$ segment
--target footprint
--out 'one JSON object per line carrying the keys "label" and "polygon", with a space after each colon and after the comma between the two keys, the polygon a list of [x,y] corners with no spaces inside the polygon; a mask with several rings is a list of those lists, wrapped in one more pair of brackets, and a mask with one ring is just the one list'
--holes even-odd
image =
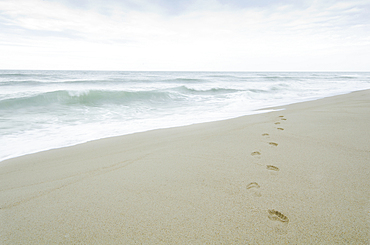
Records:
{"label": "footprint", "polygon": [[275,124],[280,124],[280,122],[275,122]]}
{"label": "footprint", "polygon": [[269,134],[267,133],[263,133],[262,136],[269,136]]}
{"label": "footprint", "polygon": [[258,156],[262,154],[258,151],[254,151],[256,152],[252,152],[251,155],[254,156]]}
{"label": "footprint", "polygon": [[282,120],[286,120],[288,119],[282,118],[280,119]]}
{"label": "footprint", "polygon": [[278,144],[273,142],[269,142],[270,145],[274,146],[278,146]]}
{"label": "footprint", "polygon": [[279,171],[279,168],[275,166],[271,165],[266,165],[266,166],[268,170]]}
{"label": "footprint", "polygon": [[279,130],[284,130],[284,128],[276,128]]}
{"label": "footprint", "polygon": [[254,194],[253,195],[257,197],[261,197],[262,196],[260,191],[259,189],[260,187],[258,183],[256,182],[252,182],[248,184],[246,188],[249,190],[250,188],[250,192]]}
{"label": "footprint", "polygon": [[260,188],[259,184],[256,182],[252,182],[248,184],[246,188],[248,189],[255,188]]}
{"label": "footprint", "polygon": [[278,116],[282,118],[285,116],[280,115],[282,116]]}
{"label": "footprint", "polygon": [[289,221],[288,217],[278,211],[277,211],[273,209],[272,210],[268,210],[269,215],[268,218],[275,221],[288,222],[289,222]]}

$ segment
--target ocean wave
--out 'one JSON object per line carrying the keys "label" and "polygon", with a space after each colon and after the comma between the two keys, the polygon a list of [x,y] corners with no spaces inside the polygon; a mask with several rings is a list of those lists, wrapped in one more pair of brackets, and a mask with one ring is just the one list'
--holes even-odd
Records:
{"label": "ocean wave", "polygon": [[278,90],[284,90],[289,89],[289,85],[286,83],[279,83],[265,89],[259,88],[261,89],[253,88],[242,88],[238,89],[232,88],[221,88],[215,87],[217,88],[201,89],[190,88],[187,86],[180,86],[172,89],[178,91],[179,91],[185,94],[204,95],[210,95],[214,96],[221,95],[237,93],[244,93],[242,92],[249,93],[270,93],[275,92]]}
{"label": "ocean wave", "polygon": [[21,77],[19,78],[28,77],[32,77],[45,78],[45,77],[49,78],[55,76],[54,74],[50,74],[34,73],[23,73],[9,72],[9,73],[2,71],[0,71],[0,79],[3,78],[14,78]]}
{"label": "ocean wave", "polygon": [[0,100],[0,110],[6,110],[19,108],[40,107],[52,107],[57,105],[66,106],[82,105],[83,106],[102,106],[106,104],[127,105],[150,103],[148,104],[168,104],[186,101],[192,101],[195,95],[197,97],[196,101],[214,99],[220,96],[224,97],[236,93],[270,93],[279,90],[286,89],[285,84],[280,84],[264,89],[244,89],[222,88],[215,87],[213,88],[192,88],[186,85],[159,90],[128,91],[116,90],[96,90],[92,89],[82,90],[61,90],[41,92],[35,92],[27,94],[21,93],[16,97],[6,98],[6,97]]}
{"label": "ocean wave", "polygon": [[347,79],[345,80],[350,79],[357,79],[361,77],[358,75],[338,75],[340,76],[336,76],[341,79]]}
{"label": "ocean wave", "polygon": [[210,74],[212,75],[208,75],[207,77],[216,78],[238,78],[238,76],[226,74]]}
{"label": "ocean wave", "polygon": [[0,101],[0,109],[10,109],[24,107],[40,107],[55,106],[56,104],[68,106],[78,105],[91,106],[101,106],[105,104],[114,104],[129,105],[133,103],[162,103],[174,100],[173,96],[169,92],[155,91],[139,91],[135,92],[123,91],[106,91],[98,90],[76,91],[58,90],[60,91],[55,91],[37,94],[25,97],[7,99]]}
{"label": "ocean wave", "polygon": [[262,79],[265,79],[273,81],[289,81],[294,80],[292,81],[297,81],[302,79],[303,78],[298,76],[280,75],[267,75],[262,77],[264,78]]}
{"label": "ocean wave", "polygon": [[42,86],[55,85],[57,84],[65,86],[72,85],[92,85],[96,84],[101,85],[110,85],[119,84],[119,82],[115,81],[111,81],[103,79],[100,80],[96,79],[95,80],[91,79],[67,80],[69,79],[59,79],[55,78],[51,79],[46,79],[42,80],[39,78],[29,79],[29,76],[28,79],[8,79],[0,81],[0,86],[12,86],[16,85],[21,86]]}
{"label": "ocean wave", "polygon": [[[170,103],[176,101],[192,100],[188,96],[214,96],[239,92],[243,90],[220,88],[200,89],[190,88],[186,86],[181,86],[162,90],[132,91],[108,90],[61,90],[35,93],[30,95],[20,95],[19,97],[0,100],[0,110],[5,109],[33,107],[52,106],[57,104],[62,105],[70,105],[101,106],[105,104],[112,104],[129,105],[133,103]],[[252,92],[260,92],[257,90],[252,90]]]}
{"label": "ocean wave", "polygon": [[48,82],[43,82],[39,80],[14,80],[6,79],[8,80],[0,81],[0,86],[12,86],[16,85],[21,86],[35,86],[44,84],[48,84]]}
{"label": "ocean wave", "polygon": [[25,74],[13,73],[2,73],[1,75],[0,73],[0,77],[24,77],[29,76],[29,74]]}
{"label": "ocean wave", "polygon": [[206,79],[194,78],[187,78],[179,77],[177,78],[167,78],[162,80],[158,80],[159,82],[172,83],[178,83],[182,84],[185,83],[189,84],[194,83],[205,83],[210,82],[210,81]]}
{"label": "ocean wave", "polygon": [[243,91],[238,89],[222,88],[218,88],[200,89],[190,88],[187,86],[180,86],[172,89],[184,93],[194,94],[203,95],[211,95],[222,94],[233,93]]}

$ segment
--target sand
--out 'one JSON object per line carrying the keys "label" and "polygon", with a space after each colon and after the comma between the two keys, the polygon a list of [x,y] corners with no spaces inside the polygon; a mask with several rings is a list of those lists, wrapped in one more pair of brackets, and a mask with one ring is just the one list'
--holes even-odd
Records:
{"label": "sand", "polygon": [[338,96],[276,108],[282,110],[228,120],[160,130],[98,140],[76,146],[47,151],[7,160],[0,163],[0,243],[5,244],[339,244],[368,244],[370,235],[370,89]]}

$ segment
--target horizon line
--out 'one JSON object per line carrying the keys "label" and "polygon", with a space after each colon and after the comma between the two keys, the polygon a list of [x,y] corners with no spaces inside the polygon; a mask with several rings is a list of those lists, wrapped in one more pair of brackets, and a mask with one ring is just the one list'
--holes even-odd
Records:
{"label": "horizon line", "polygon": [[331,72],[361,72],[366,73],[370,72],[370,70],[368,71],[363,71],[359,70],[359,71],[348,70],[336,71],[332,70],[322,71],[309,70],[305,71],[301,70],[300,71],[278,70],[274,71],[274,70],[267,71],[267,70],[244,71],[240,70],[115,70],[95,69],[97,70],[91,69],[0,69],[0,71],[81,71],[81,72],[85,71],[110,72],[302,72],[300,73],[309,72],[315,72],[320,73],[320,72],[324,73]]}

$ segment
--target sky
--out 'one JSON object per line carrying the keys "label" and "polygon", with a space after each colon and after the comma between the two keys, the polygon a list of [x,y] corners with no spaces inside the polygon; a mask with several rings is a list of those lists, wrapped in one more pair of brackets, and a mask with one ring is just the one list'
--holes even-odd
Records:
{"label": "sky", "polygon": [[165,71],[370,71],[370,0],[280,0],[147,0],[0,0],[0,69],[75,70]]}

